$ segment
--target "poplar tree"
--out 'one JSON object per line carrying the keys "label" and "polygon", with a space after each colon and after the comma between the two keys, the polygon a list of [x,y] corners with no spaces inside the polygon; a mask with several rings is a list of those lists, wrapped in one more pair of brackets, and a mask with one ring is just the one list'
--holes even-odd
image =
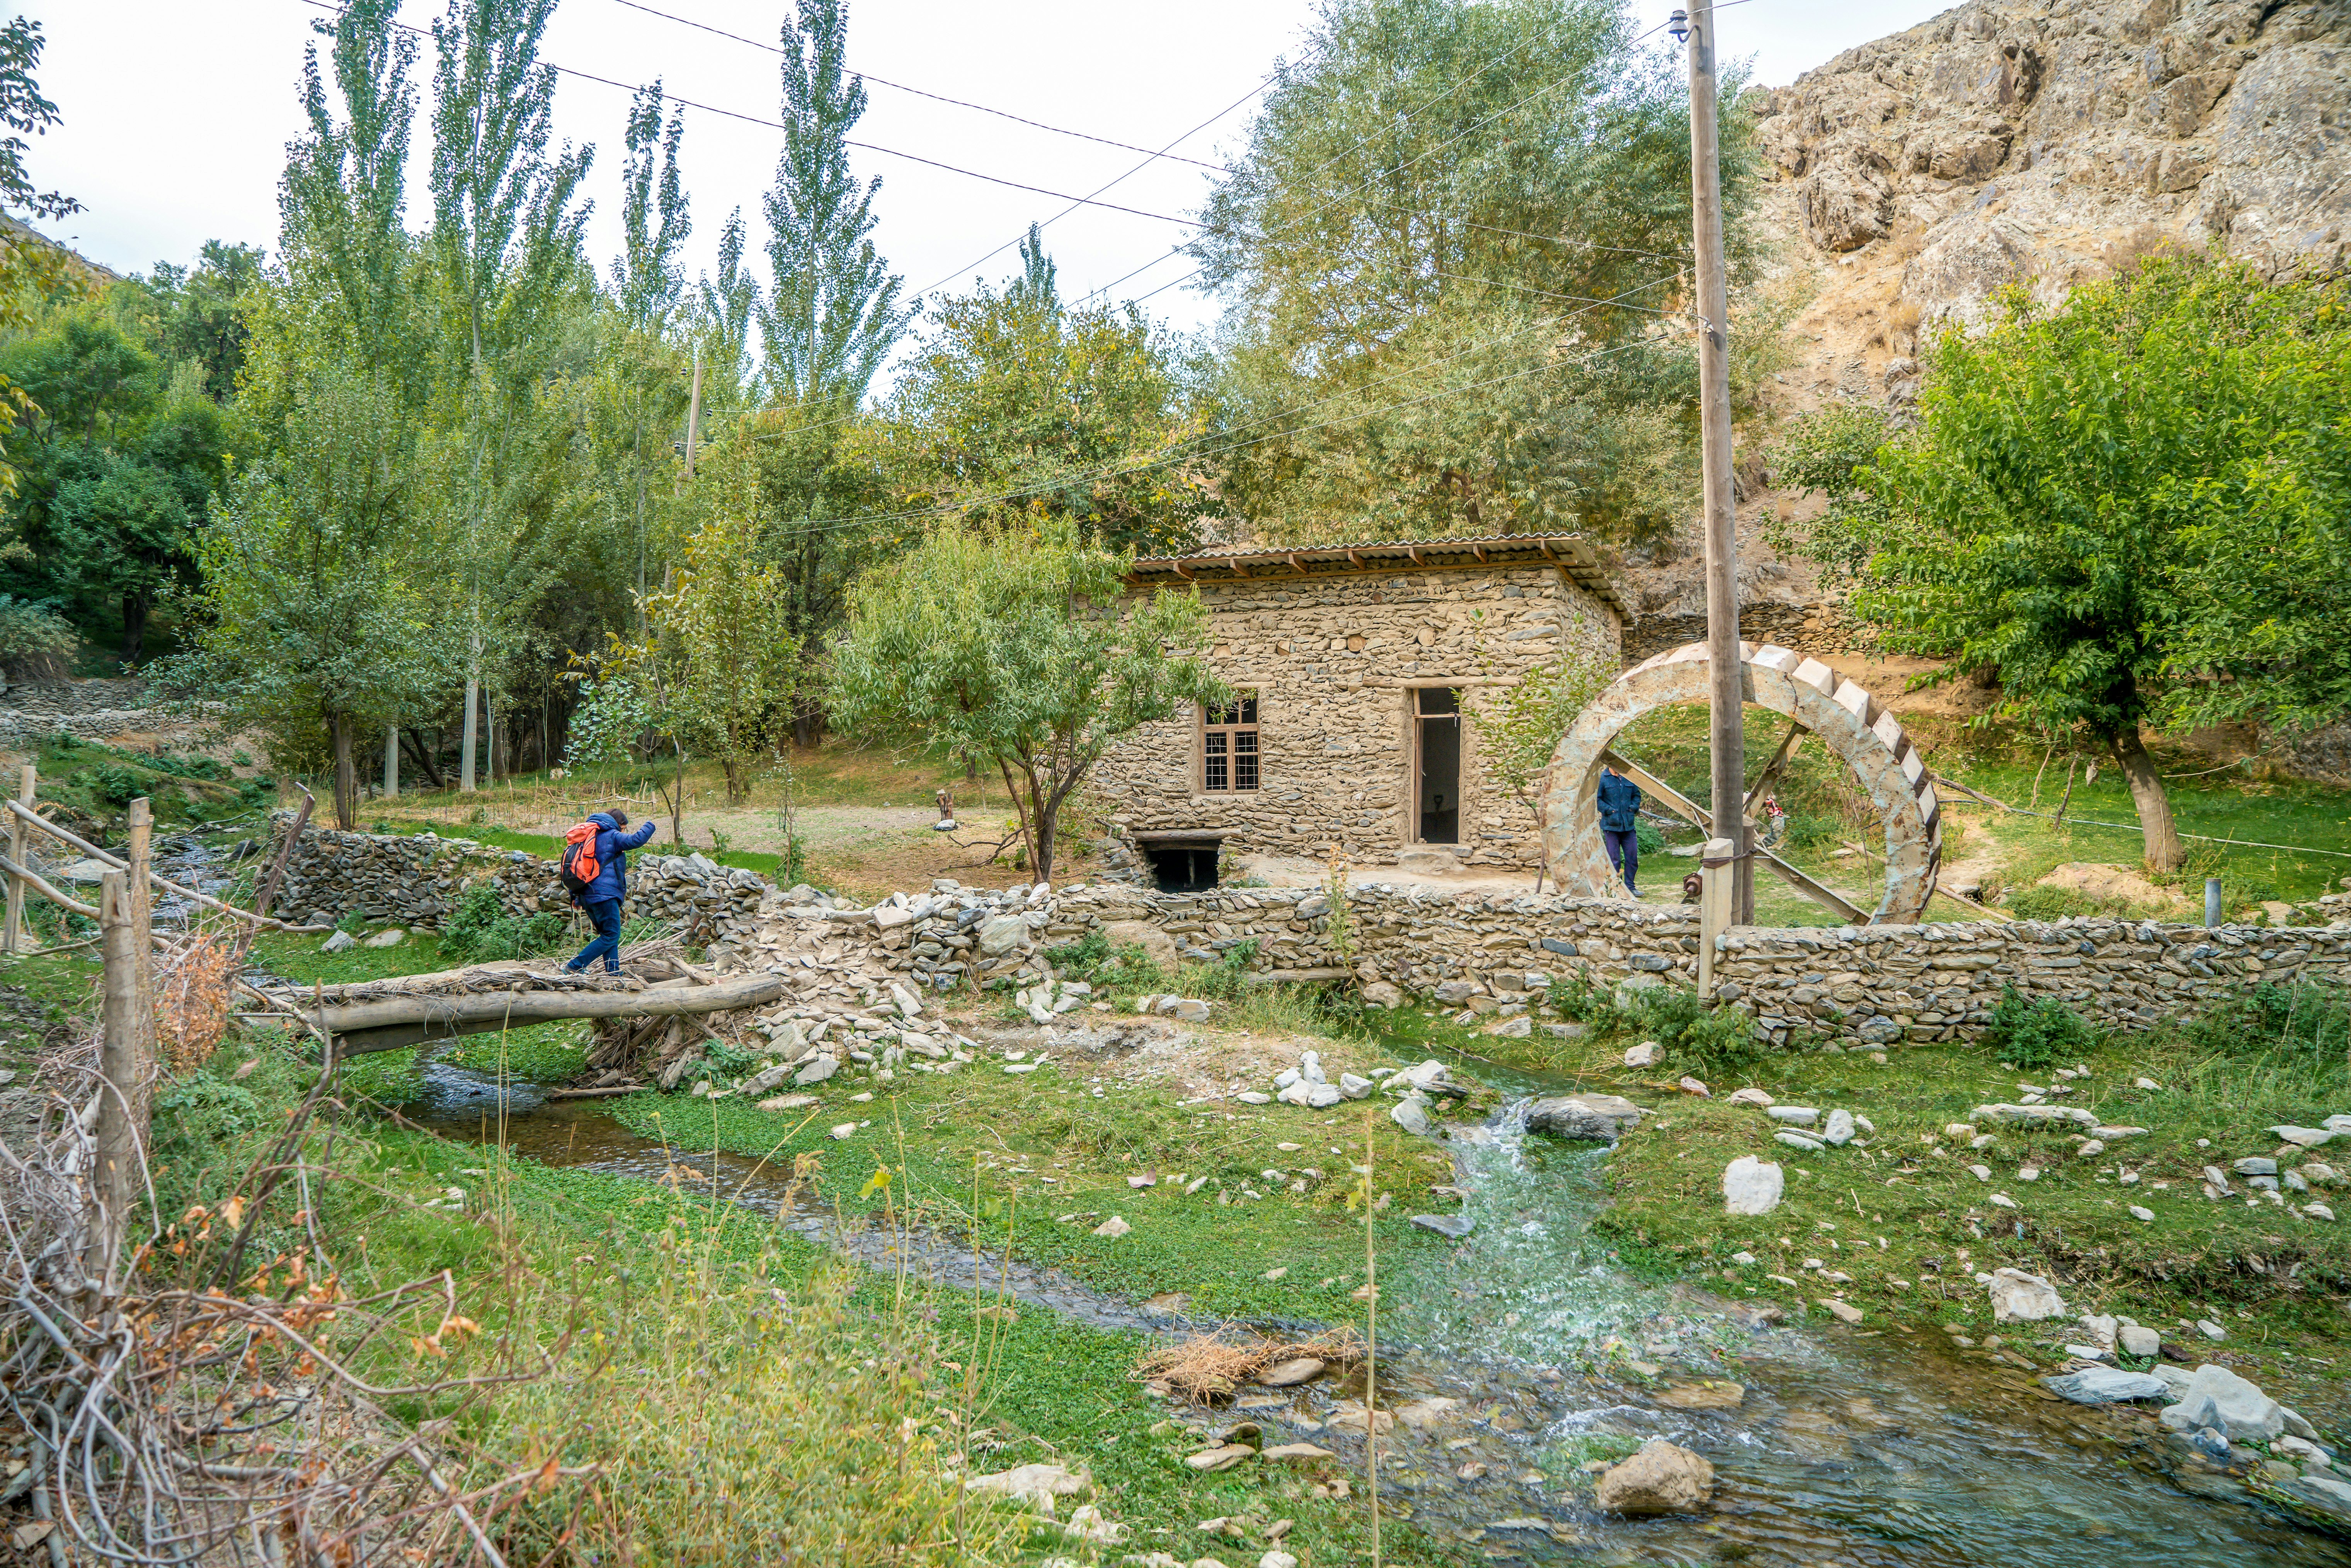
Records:
{"label": "poplar tree", "polygon": [[684,275],[676,261],[677,251],[693,231],[677,160],[684,131],[683,110],[674,111],[664,124],[662,83],[658,78],[633,98],[623,134],[626,152],[623,177],[623,252],[611,265],[612,286],[622,311],[633,327],[657,331],[665,327],[684,291]]}
{"label": "poplar tree", "polygon": [[764,199],[773,282],[761,319],[768,386],[778,400],[852,411],[861,403],[881,365],[917,308],[899,302],[903,278],[889,273],[870,238],[879,176],[861,185],[851,171],[846,138],[867,107],[862,78],[843,76],[848,12],[842,0],[797,0],[797,18],[781,25],[784,145],[775,186]]}
{"label": "poplar tree", "polygon": [[538,378],[550,358],[557,313],[590,285],[580,243],[589,207],[574,199],[592,159],[592,147],[551,149],[554,73],[537,55],[555,0],[454,0],[433,26],[437,56],[431,184],[435,207],[431,246],[453,319],[446,338],[465,358],[450,367],[463,458],[447,465],[448,477],[460,482],[452,548],[467,647],[460,789],[474,788],[482,678],[492,643],[517,608],[528,603],[531,577],[540,570],[524,538],[518,423],[530,410]]}

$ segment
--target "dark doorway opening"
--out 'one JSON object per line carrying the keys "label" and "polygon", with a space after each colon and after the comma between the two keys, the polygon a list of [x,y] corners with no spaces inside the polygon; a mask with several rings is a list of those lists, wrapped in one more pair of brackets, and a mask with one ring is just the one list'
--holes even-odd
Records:
{"label": "dark doorway opening", "polygon": [[1155,887],[1165,893],[1186,893],[1213,890],[1218,885],[1218,863],[1221,849],[1221,839],[1154,840],[1138,839],[1138,845],[1150,867]]}
{"label": "dark doorway opening", "polygon": [[1416,807],[1419,841],[1432,843],[1458,842],[1459,805],[1460,722],[1457,691],[1447,686],[1417,689],[1416,720],[1418,728]]}

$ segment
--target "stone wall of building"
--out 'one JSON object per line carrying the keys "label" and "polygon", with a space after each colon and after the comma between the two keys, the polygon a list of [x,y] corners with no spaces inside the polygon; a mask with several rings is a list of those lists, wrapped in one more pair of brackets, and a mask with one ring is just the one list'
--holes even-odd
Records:
{"label": "stone wall of building", "polygon": [[[1760,644],[1770,643],[1821,657],[1857,651],[1865,644],[1863,632],[1842,603],[1821,601],[1797,602],[1776,600],[1740,605],[1740,626],[1741,640]],[[1622,661],[1628,669],[1660,653],[1707,638],[1706,617],[1700,614],[1645,615],[1624,635]]]}
{"label": "stone wall of building", "polygon": [[[1337,849],[1359,863],[1389,863],[1416,842],[1411,706],[1416,686],[1460,685],[1468,704],[1515,681],[1526,669],[1573,651],[1616,667],[1619,632],[1615,612],[1552,567],[1322,574],[1199,583],[1213,625],[1210,664],[1225,681],[1259,694],[1261,785],[1255,792],[1210,793],[1199,789],[1198,714],[1191,708],[1127,737],[1097,768],[1094,786],[1113,802],[1112,825],[1125,831],[1214,828],[1230,832],[1229,848],[1322,857]],[[1458,852],[1464,863],[1535,865],[1541,844],[1531,815],[1481,774],[1475,727],[1464,725]]]}
{"label": "stone wall of building", "polygon": [[[553,862],[528,854],[430,833],[403,835],[350,832],[309,827],[289,858],[276,904],[279,914],[332,923],[351,913],[369,922],[436,930],[472,887],[486,881],[497,889],[501,909],[517,916],[572,908]],[[653,917],[683,926],[697,944],[722,946],[740,940],[752,927],[768,885],[755,872],[719,866],[699,854],[682,856],[637,852],[630,857],[624,918]],[[272,852],[291,825],[292,812],[273,812]]]}

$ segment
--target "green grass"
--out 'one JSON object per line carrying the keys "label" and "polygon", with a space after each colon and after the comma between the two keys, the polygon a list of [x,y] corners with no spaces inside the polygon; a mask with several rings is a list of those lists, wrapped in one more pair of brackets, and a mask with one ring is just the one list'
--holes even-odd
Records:
{"label": "green grass", "polygon": [[[1078,1060],[1017,1078],[987,1057],[950,1075],[903,1073],[863,1104],[850,1099],[870,1084],[844,1075],[820,1087],[821,1107],[768,1113],[742,1100],[634,1095],[615,1104],[615,1116],[632,1130],[687,1149],[724,1149],[789,1167],[801,1155],[819,1162],[823,1197],[852,1215],[912,1205],[929,1222],[1010,1244],[1013,1254],[1129,1298],[1179,1291],[1204,1314],[1352,1322],[1363,1311],[1349,1293],[1364,1283],[1362,1218],[1346,1202],[1363,1156],[1365,1105],[1372,1104],[1380,1190],[1390,1201],[1376,1225],[1381,1249],[1400,1254],[1445,1245],[1408,1226],[1409,1213],[1446,1205],[1426,1189],[1449,1178],[1449,1163],[1386,1119],[1384,1103],[1350,1103],[1323,1113],[1282,1104],[1179,1107],[1160,1085],[1092,1084]],[[1274,1187],[1259,1174],[1271,1168],[1310,1183],[1303,1195]],[[1091,1233],[1113,1214],[1134,1228],[1116,1239]],[[1148,1174],[1163,1179],[1151,1188],[1130,1188],[1127,1177]],[[831,1128],[854,1121],[872,1124],[836,1140]],[[1325,1064],[1335,1074],[1346,1048],[1332,1045]],[[879,1170],[890,1174],[888,1190],[869,1190]]]}

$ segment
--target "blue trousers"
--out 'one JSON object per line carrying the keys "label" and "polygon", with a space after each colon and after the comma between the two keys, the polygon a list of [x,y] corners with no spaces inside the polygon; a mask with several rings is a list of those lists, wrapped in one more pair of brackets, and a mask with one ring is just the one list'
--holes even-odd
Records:
{"label": "blue trousers", "polygon": [[1604,830],[1604,837],[1612,866],[1620,873],[1629,891],[1637,893],[1636,883],[1638,848],[1636,831],[1618,831]]}
{"label": "blue trousers", "polygon": [[607,973],[619,973],[618,953],[621,945],[622,901],[615,899],[586,904],[583,907],[598,935],[566,967],[575,972],[586,969],[595,958],[601,956]]}

